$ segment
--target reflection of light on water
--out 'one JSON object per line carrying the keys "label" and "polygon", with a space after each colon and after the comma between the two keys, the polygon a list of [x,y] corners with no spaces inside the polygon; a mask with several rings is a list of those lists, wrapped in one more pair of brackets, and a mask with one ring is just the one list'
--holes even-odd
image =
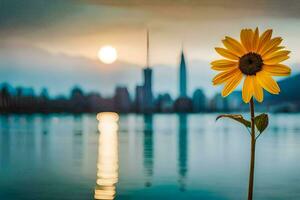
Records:
{"label": "reflection of light on water", "polygon": [[98,200],[105,200],[114,199],[116,194],[116,184],[118,181],[118,131],[118,125],[117,123],[119,118],[118,114],[110,112],[105,112],[97,114],[97,118],[99,121],[98,128],[100,133],[99,138],[98,154],[97,173],[97,184],[95,190],[94,198]]}
{"label": "reflection of light on water", "polygon": [[119,119],[119,115],[117,113],[111,112],[100,112],[102,113],[98,113],[96,118],[98,118],[96,119],[100,122],[117,122]]}

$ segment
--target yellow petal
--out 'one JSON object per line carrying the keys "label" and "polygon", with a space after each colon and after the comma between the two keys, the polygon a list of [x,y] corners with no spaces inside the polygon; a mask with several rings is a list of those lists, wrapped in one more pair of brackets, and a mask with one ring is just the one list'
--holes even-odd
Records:
{"label": "yellow petal", "polygon": [[253,39],[252,51],[255,52],[256,52],[259,44],[259,32],[257,27],[254,32]]}
{"label": "yellow petal", "polygon": [[278,94],[280,91],[280,89],[277,83],[268,73],[263,70],[257,73],[256,74],[257,80],[260,85],[266,90],[270,93],[273,94]]}
{"label": "yellow petal", "polygon": [[229,37],[225,37],[225,40],[222,40],[223,43],[225,47],[235,54],[236,55],[240,57],[241,56],[245,54],[245,50],[244,49],[240,43],[234,39]]}
{"label": "yellow petal", "polygon": [[269,29],[265,31],[259,38],[259,44],[257,50],[257,52],[261,51],[259,50],[265,47],[263,46],[267,45],[265,44],[268,43],[271,38],[272,34],[272,29]]}
{"label": "yellow petal", "polygon": [[218,71],[226,71],[234,69],[238,67],[237,65],[233,65],[229,66],[212,66],[211,69]]}
{"label": "yellow petal", "polygon": [[269,54],[272,54],[280,50],[286,48],[283,46],[278,46],[274,47],[270,49],[266,52],[263,54],[261,54],[262,58],[269,56],[271,55]]}
{"label": "yellow petal", "polygon": [[290,75],[291,71],[291,70],[288,66],[281,64],[278,64],[274,65],[264,65],[262,70],[263,70],[267,72],[272,76],[286,76]]}
{"label": "yellow petal", "polygon": [[253,86],[251,76],[246,76],[245,80],[244,81],[242,92],[242,97],[244,102],[247,103],[249,102],[253,95]]}
{"label": "yellow petal", "polygon": [[219,60],[212,61],[211,64],[211,65],[215,66],[224,65],[228,65],[237,64],[237,62],[235,61],[223,59],[219,59]]}
{"label": "yellow petal", "polygon": [[228,59],[233,60],[238,60],[239,58],[239,57],[230,51],[226,49],[222,48],[218,48],[218,47],[214,49],[222,56]]}
{"label": "yellow petal", "polygon": [[219,71],[224,71],[231,70],[238,67],[238,62],[228,60],[224,59],[219,59],[221,60],[218,60],[211,62],[211,69]]}
{"label": "yellow petal", "polygon": [[250,52],[252,49],[253,33],[254,32],[250,29],[242,29],[241,32],[240,37],[242,45],[243,45],[247,52]]}
{"label": "yellow petal", "polygon": [[224,88],[222,92],[222,96],[225,97],[229,95],[239,84],[243,77],[243,74],[239,71],[238,73],[233,76],[230,80],[228,80],[224,87]]}
{"label": "yellow petal", "polygon": [[258,84],[257,77],[255,76],[251,76],[252,80],[253,89],[253,93],[255,98],[258,102],[262,102],[263,100],[263,89],[259,83]]}
{"label": "yellow petal", "polygon": [[263,55],[267,52],[274,47],[278,46],[282,41],[282,38],[278,37],[271,39],[270,41],[266,43],[264,47],[259,50],[259,54]]}
{"label": "yellow petal", "polygon": [[213,78],[213,80],[212,80],[214,85],[218,85],[223,83],[227,81],[232,77],[234,76],[239,72],[241,71],[237,68],[236,69],[225,71],[220,73]]}
{"label": "yellow petal", "polygon": [[272,53],[267,54],[269,55],[263,56],[263,60],[267,60],[272,59],[279,56],[287,56],[290,52],[291,51],[283,50],[281,51],[276,51]]}
{"label": "yellow petal", "polygon": [[277,64],[285,60],[289,59],[289,56],[283,55],[279,56],[273,57],[269,59],[263,61],[264,64],[268,65],[272,65]]}

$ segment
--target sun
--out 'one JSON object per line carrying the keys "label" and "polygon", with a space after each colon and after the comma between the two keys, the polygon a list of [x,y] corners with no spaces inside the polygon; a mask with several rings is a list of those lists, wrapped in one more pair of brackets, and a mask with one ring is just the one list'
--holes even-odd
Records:
{"label": "sun", "polygon": [[116,61],[118,54],[117,56],[117,52],[115,48],[109,45],[105,46],[104,46],[99,49],[98,53],[98,57],[102,62],[107,64],[111,64]]}

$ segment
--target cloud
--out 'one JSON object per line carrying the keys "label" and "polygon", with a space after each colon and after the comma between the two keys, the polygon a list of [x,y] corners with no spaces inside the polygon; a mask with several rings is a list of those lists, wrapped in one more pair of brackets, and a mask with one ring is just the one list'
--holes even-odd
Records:
{"label": "cloud", "polygon": [[288,18],[300,18],[300,1],[296,0],[288,0],[284,1],[280,0],[251,0],[253,1],[245,0],[200,0],[150,0],[109,0],[53,0],[49,1],[43,0],[28,0],[24,1],[16,0],[0,0],[0,22],[1,32],[7,29],[11,31],[18,29],[39,28],[49,27],[58,23],[67,24],[69,27],[72,19],[77,19],[72,23],[79,24],[90,24],[95,26],[97,23],[106,24],[106,22],[117,21],[120,23],[133,21],[143,23],[142,20],[147,20],[147,23],[151,23],[154,19],[183,20],[203,20],[229,18],[233,18],[237,17],[241,18],[266,16]]}
{"label": "cloud", "polygon": [[70,1],[60,0],[53,0],[49,1],[41,0],[28,0],[24,1],[16,0],[1,0],[0,5],[0,26],[3,28],[10,28],[8,29],[23,27],[42,27],[48,24],[59,20],[75,11]]}
{"label": "cloud", "polygon": [[[183,9],[189,8],[194,11],[193,14],[202,14],[196,11],[202,8],[207,9],[221,8],[227,10],[228,14],[238,12],[240,11],[247,12],[243,14],[259,13],[263,15],[277,16],[282,17],[300,17],[300,13],[298,12],[300,8],[300,2],[297,0],[288,0],[284,1],[280,0],[263,0],[265,1],[257,0],[238,0],[240,1],[232,0],[200,0],[163,0],[165,1],[157,0],[138,0],[140,1],[132,0],[113,0],[109,1],[105,0],[79,0],[79,2],[89,4],[110,6],[121,7],[133,8],[138,9],[144,9],[162,11],[166,11],[171,14],[173,12],[179,11]],[[210,16],[218,16],[218,12],[212,12]],[[180,15],[180,12],[176,13]]]}

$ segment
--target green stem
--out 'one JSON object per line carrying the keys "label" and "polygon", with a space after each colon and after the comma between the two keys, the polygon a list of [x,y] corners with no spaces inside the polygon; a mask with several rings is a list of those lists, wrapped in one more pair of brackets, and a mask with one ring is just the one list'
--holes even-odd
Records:
{"label": "green stem", "polygon": [[256,144],[255,135],[255,126],[254,121],[255,117],[254,110],[254,102],[252,97],[250,101],[249,105],[250,104],[251,122],[251,153],[250,168],[249,179],[248,196],[248,200],[252,200],[253,198],[253,191],[254,179],[254,175],[255,157],[255,142]]}

